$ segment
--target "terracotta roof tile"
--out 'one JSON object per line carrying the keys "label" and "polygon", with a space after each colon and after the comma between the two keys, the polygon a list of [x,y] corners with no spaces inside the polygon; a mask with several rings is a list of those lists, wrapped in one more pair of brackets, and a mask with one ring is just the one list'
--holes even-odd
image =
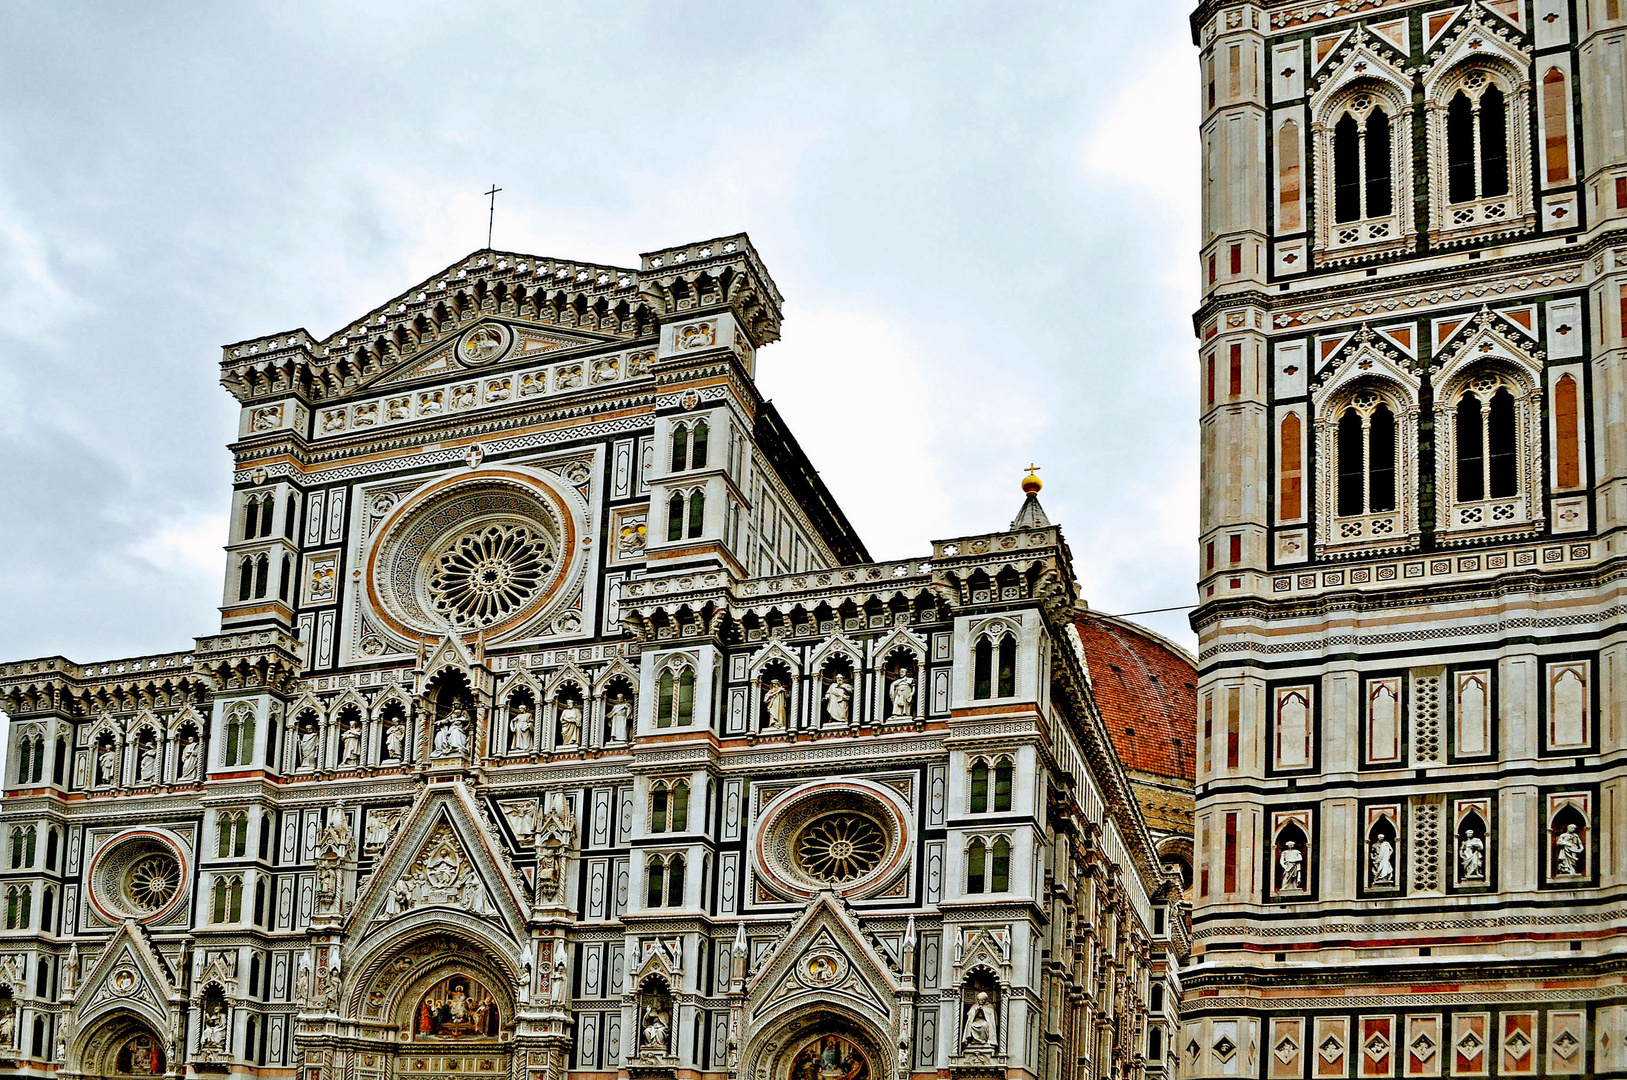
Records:
{"label": "terracotta roof tile", "polygon": [[1090,668],[1095,699],[1114,741],[1121,760],[1127,769],[1190,782],[1195,779],[1196,670],[1189,658],[1149,632],[1121,620],[1081,613],[1075,620]]}

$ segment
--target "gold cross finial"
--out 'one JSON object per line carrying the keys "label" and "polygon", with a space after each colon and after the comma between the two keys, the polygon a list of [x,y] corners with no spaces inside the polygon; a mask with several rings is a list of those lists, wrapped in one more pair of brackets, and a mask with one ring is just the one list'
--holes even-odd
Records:
{"label": "gold cross finial", "polygon": [[1027,468],[1027,475],[1023,480],[1021,486],[1026,495],[1035,495],[1041,488],[1042,484],[1040,478],[1036,475],[1040,467],[1032,463]]}

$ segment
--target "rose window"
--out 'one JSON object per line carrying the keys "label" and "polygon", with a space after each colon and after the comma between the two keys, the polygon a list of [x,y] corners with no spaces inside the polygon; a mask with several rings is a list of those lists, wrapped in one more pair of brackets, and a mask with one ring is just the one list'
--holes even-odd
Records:
{"label": "rose window", "polygon": [[181,868],[174,856],[166,852],[156,852],[145,856],[133,864],[124,876],[123,891],[134,907],[146,912],[158,911],[165,907],[175,896],[180,884]]}
{"label": "rose window", "polygon": [[909,850],[909,806],[884,785],[853,781],[815,781],[777,796],[768,803],[758,825],[755,859],[760,881],[788,899],[806,898],[823,889],[833,889],[846,897],[860,899],[884,893],[890,887],[896,886],[906,869]]}
{"label": "rose window", "polygon": [[185,865],[180,851],[170,839],[157,832],[142,831],[122,835],[107,842],[94,854],[87,874],[90,900],[98,913],[113,924],[129,917],[144,921],[160,919],[174,911],[184,896]]}
{"label": "rose window", "polygon": [[879,864],[886,849],[886,836],[878,824],[866,817],[839,812],[822,816],[803,829],[796,842],[796,857],[801,868],[812,877],[823,882],[838,884],[856,880],[869,873]]}
{"label": "rose window", "polygon": [[549,578],[557,560],[549,538],[522,524],[496,523],[456,536],[438,557],[427,588],[436,610],[455,626],[483,630],[525,608]]}
{"label": "rose window", "polygon": [[495,639],[521,627],[535,627],[558,614],[550,609],[562,601],[568,586],[581,572],[583,548],[573,510],[551,486],[521,472],[481,471],[441,483],[393,508],[380,526],[363,573],[372,610],[385,627],[408,639],[453,628],[463,632],[483,631]]}

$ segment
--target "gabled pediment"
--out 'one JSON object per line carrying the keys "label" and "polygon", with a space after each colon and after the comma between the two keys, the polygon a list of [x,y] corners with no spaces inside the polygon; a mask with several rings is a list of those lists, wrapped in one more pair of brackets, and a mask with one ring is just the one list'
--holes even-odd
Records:
{"label": "gabled pediment", "polygon": [[529,899],[477,801],[462,782],[434,787],[421,796],[386,847],[346,922],[347,933],[363,938],[395,921],[433,911],[455,920],[474,919],[503,928],[516,942],[524,938]]}
{"label": "gabled pediment", "polygon": [[1313,380],[1313,391],[1318,402],[1325,402],[1347,385],[1358,380],[1370,378],[1392,383],[1410,399],[1415,401],[1422,381],[1412,369],[1410,358],[1386,339],[1364,325],[1330,353],[1325,364]]}
{"label": "gabled pediment", "polygon": [[1444,388],[1465,369],[1483,360],[1500,360],[1524,372],[1534,385],[1540,385],[1545,351],[1526,339],[1527,330],[1498,313],[1483,307],[1477,315],[1452,331],[1444,347],[1436,350],[1434,382],[1438,388]]}
{"label": "gabled pediment", "polygon": [[1362,82],[1388,87],[1393,107],[1404,108],[1410,104],[1411,76],[1383,55],[1384,49],[1373,37],[1362,34],[1344,56],[1338,59],[1319,81],[1310,99],[1311,114],[1320,118],[1329,101],[1346,88]]}
{"label": "gabled pediment", "polygon": [[830,890],[818,893],[748,984],[746,1013],[754,1027],[764,1027],[777,1015],[815,1001],[844,1006],[890,1025],[898,994],[904,988],[901,980],[849,910]]}
{"label": "gabled pediment", "polygon": [[135,920],[129,919],[120,924],[104,950],[86,973],[76,992],[81,1022],[104,1011],[126,1008],[144,1013],[160,1024],[166,1023],[170,1007],[179,1001],[174,975]]}
{"label": "gabled pediment", "polygon": [[442,379],[467,374],[481,374],[581,349],[624,344],[624,339],[612,335],[534,326],[520,320],[483,318],[424,352],[384,371],[364,385],[363,389],[370,390],[411,383],[421,379]]}

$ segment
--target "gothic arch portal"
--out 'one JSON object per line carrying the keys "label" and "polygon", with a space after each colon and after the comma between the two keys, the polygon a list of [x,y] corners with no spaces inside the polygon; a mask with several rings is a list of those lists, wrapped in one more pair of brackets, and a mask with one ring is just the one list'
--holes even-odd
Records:
{"label": "gothic arch portal", "polygon": [[105,1015],[89,1025],[69,1054],[70,1070],[76,1063],[78,1076],[89,1078],[161,1077],[174,1067],[170,1052],[174,1049],[166,1045],[149,1019],[127,1010],[121,1009]]}
{"label": "gothic arch portal", "polygon": [[800,1010],[756,1035],[743,1050],[741,1076],[750,1080],[822,1080],[889,1080],[894,1074],[894,1054],[889,1052],[887,1039],[869,1022],[846,1008],[826,1004]]}

